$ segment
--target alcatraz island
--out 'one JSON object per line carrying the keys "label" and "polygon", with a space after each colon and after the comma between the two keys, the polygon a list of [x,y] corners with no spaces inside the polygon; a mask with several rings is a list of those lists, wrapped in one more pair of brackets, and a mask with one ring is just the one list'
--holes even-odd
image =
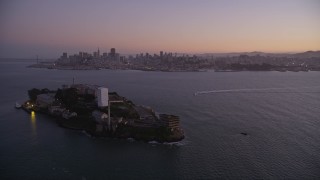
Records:
{"label": "alcatraz island", "polygon": [[165,142],[176,142],[184,139],[184,133],[180,126],[179,116],[163,114],[157,114],[152,108],[144,106],[136,105],[131,101],[119,95],[115,92],[109,92],[108,88],[95,85],[81,84],[73,84],[71,85],[64,85],[60,88],[54,91],[47,89],[38,89],[34,88],[27,91],[30,99],[22,104],[22,108],[33,115],[36,113],[40,113],[52,116],[61,127],[84,131],[94,137],[105,137],[122,138],[126,139],[130,138],[147,142],[154,141],[162,143]]}

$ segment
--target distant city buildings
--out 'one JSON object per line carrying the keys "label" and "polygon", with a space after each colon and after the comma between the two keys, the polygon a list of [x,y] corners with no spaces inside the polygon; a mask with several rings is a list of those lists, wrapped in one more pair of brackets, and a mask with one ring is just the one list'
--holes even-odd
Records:
{"label": "distant city buildings", "polygon": [[[288,55],[284,56],[272,55],[274,56],[246,53],[242,54],[218,56],[212,56],[204,54],[200,55],[178,54],[176,53],[160,51],[159,54],[141,53],[134,55],[125,56],[118,54],[115,48],[111,48],[109,52],[104,52],[101,54],[99,49],[91,54],[86,52],[80,52],[77,54],[67,56],[69,55],[65,51],[60,58],[55,63],[55,67],[51,68],[72,69],[98,69],[102,68],[109,69],[130,69],[150,71],[200,71],[209,69],[213,69],[217,71],[233,70],[240,71],[246,70],[261,71],[268,71],[272,70],[279,71],[297,71],[320,70],[320,62],[319,57],[310,57],[308,56],[304,57],[298,54],[300,56]],[[314,52],[306,52],[306,55],[312,54]]]}

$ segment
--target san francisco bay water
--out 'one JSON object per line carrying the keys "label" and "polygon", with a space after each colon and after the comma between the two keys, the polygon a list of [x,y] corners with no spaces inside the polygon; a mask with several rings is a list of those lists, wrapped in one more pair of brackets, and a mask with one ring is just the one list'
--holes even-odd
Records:
{"label": "san francisco bay water", "polygon": [[[320,178],[320,72],[230,72],[226,73],[208,72],[155,72],[108,70],[69,71],[65,70],[34,69],[25,67],[34,62],[18,60],[1,60],[0,65],[1,98],[0,105],[0,179],[140,179],[212,179],[216,178],[233,179],[280,179],[284,178],[297,179],[309,179]],[[108,87],[111,91],[115,91],[138,104],[149,106],[158,112],[178,115],[181,119],[181,125],[185,132],[186,137],[183,141],[173,144],[160,144],[105,138],[93,138],[81,132],[60,128],[52,118],[39,114],[32,116],[24,111],[15,109],[14,104],[28,99],[27,90],[33,88],[43,88],[56,89],[65,84],[71,84],[74,77],[76,83],[96,84]],[[220,93],[211,93],[194,96],[195,91],[232,90],[235,89],[266,89],[246,92],[235,91]]]}

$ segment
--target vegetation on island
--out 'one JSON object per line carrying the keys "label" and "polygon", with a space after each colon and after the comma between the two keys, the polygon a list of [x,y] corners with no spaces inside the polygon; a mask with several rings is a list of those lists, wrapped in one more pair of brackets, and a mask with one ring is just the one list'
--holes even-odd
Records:
{"label": "vegetation on island", "polygon": [[33,88],[33,89],[28,90],[28,95],[30,99],[30,100],[35,102],[37,98],[38,95],[43,94],[53,93],[56,91],[50,91],[48,88],[40,89]]}

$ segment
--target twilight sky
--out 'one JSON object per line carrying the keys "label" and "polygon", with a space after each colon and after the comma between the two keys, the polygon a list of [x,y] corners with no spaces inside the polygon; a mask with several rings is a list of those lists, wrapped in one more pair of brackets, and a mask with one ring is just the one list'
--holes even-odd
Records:
{"label": "twilight sky", "polygon": [[161,50],[169,52],[193,53],[216,52],[262,51],[269,52],[297,52],[311,50],[320,50],[320,0],[185,0],[72,0],[0,0],[0,57],[33,58],[37,55],[43,58],[56,58],[61,55],[64,50],[70,53],[76,53],[80,51],[92,52],[98,48],[104,52],[114,47],[121,53],[135,53],[144,52],[157,53]]}

